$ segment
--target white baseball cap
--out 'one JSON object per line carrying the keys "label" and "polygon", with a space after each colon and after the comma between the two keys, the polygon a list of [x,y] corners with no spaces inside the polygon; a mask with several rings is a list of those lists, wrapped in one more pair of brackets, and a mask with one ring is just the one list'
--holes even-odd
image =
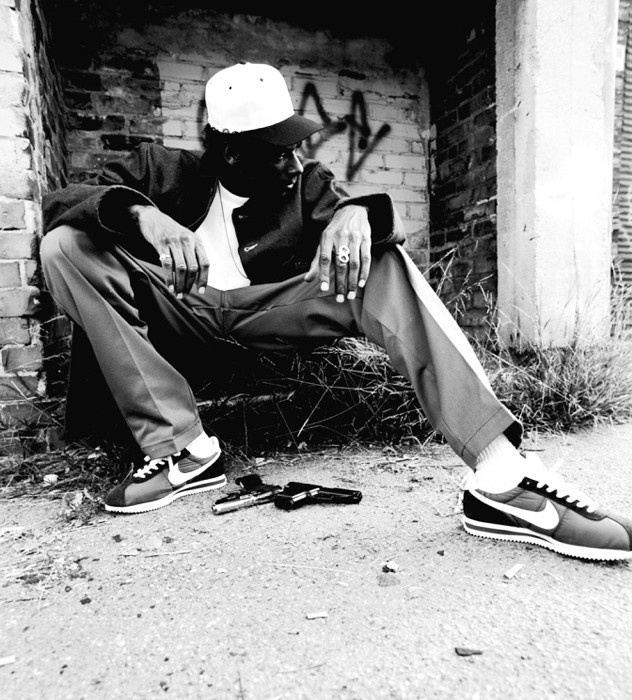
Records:
{"label": "white baseball cap", "polygon": [[215,130],[226,133],[240,133],[273,145],[288,146],[299,142],[321,129],[322,126],[295,113],[288,87],[281,73],[270,65],[243,62],[216,72],[207,82],[205,96],[209,125]]}

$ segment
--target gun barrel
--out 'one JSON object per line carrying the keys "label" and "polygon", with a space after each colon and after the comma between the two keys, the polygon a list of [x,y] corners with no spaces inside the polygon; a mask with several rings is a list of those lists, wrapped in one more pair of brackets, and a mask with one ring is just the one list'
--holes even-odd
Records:
{"label": "gun barrel", "polygon": [[212,512],[216,514],[221,514],[253,506],[272,501],[276,491],[272,489],[259,493],[249,493],[241,494],[235,497],[228,497],[225,499],[221,499],[212,506]]}
{"label": "gun barrel", "polygon": [[315,495],[315,500],[318,502],[353,503],[358,503],[362,497],[362,493],[358,490],[324,487]]}

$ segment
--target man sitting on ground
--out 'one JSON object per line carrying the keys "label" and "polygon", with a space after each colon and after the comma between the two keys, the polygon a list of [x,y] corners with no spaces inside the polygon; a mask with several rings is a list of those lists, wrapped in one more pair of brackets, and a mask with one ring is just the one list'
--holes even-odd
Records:
{"label": "man sitting on ground", "polygon": [[268,65],[241,63],[217,72],[206,84],[207,123],[203,155],[147,143],[107,166],[92,182],[67,187],[45,198],[46,233],[40,252],[50,294],[87,336],[106,384],[144,458],[105,498],[105,509],[117,513],[141,513],[167,505],[181,496],[221,488],[226,482],[218,438],[207,434],[200,420],[190,381],[213,365],[213,343],[226,338],[256,349],[281,349],[361,335],[385,349],[394,368],[410,380],[426,417],[472,471],[463,501],[465,530],[475,535],[542,545],[563,554],[593,559],[625,559],[631,557],[631,522],[602,510],[535,459],[526,458],[519,451],[522,429],[518,420],[498,400],[462,331],[401,246],[405,238],[391,199],[385,192],[361,197],[347,197],[325,165],[298,156],[299,144],[319,130],[319,125],[296,114],[284,79],[278,70]]}

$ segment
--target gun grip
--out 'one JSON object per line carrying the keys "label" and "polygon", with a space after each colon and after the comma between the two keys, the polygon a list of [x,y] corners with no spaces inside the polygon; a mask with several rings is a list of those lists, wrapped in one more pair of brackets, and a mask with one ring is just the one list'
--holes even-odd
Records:
{"label": "gun grip", "polygon": [[262,486],[263,484],[261,477],[257,474],[247,474],[242,476],[235,479],[235,483],[239,486],[245,491],[252,491],[256,490]]}

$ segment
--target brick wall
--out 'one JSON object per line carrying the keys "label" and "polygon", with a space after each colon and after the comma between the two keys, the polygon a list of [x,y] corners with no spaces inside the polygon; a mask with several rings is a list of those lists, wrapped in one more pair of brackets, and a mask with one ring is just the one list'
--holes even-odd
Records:
{"label": "brick wall", "polygon": [[39,293],[40,281],[37,263],[37,245],[40,228],[40,205],[43,188],[63,183],[64,154],[58,80],[47,56],[47,37],[38,1],[0,0],[0,184],[0,342],[1,350],[0,383],[0,454],[24,447],[28,449],[46,449],[50,423],[48,412],[40,410],[48,390],[43,369],[46,359],[44,336],[51,332],[54,322],[47,327],[43,322],[46,316]]}
{"label": "brick wall", "polygon": [[495,59],[495,3],[491,0],[482,0],[476,5],[476,13],[453,22],[451,35],[440,43],[429,73],[431,101],[430,245],[431,279],[443,299],[454,311],[458,311],[460,325],[473,335],[482,334],[485,322],[489,315],[486,295],[494,296],[496,288],[496,166]]}
{"label": "brick wall", "polygon": [[142,141],[156,141],[166,145],[198,150],[204,121],[203,86],[213,72],[239,60],[268,62],[279,66],[291,86],[295,105],[303,113],[328,125],[321,138],[314,138],[304,152],[327,163],[352,194],[386,189],[392,194],[409,236],[409,249],[420,265],[427,265],[427,149],[429,108],[425,78],[417,67],[394,69],[387,60],[392,47],[387,41],[374,38],[346,39],[320,31],[312,31],[277,20],[197,10],[168,11],[150,7],[143,28],[135,28],[119,10],[109,13],[103,3],[85,2],[76,6],[77,31],[68,26],[69,12],[61,12],[66,3],[48,1],[48,7],[60,6],[58,15],[51,9],[52,30],[63,25],[65,32],[82,38],[66,56],[64,44],[58,48],[58,59],[66,86],[65,98],[69,111],[70,179],[80,181],[91,175],[108,159]]}

